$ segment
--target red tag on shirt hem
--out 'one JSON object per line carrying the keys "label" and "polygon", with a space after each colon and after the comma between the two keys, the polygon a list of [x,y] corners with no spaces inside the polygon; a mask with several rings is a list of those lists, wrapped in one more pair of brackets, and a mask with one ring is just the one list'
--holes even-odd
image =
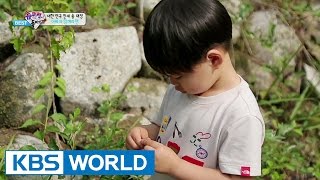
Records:
{"label": "red tag on shirt hem", "polygon": [[250,176],[250,167],[245,166],[241,166],[241,176]]}

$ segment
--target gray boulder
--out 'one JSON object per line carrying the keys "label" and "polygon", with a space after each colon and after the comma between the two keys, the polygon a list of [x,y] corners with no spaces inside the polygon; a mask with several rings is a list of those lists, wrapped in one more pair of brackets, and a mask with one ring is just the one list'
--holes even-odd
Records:
{"label": "gray boulder", "polygon": [[32,116],[32,108],[41,103],[45,103],[45,97],[35,100],[33,96],[39,81],[47,71],[48,65],[44,58],[42,54],[29,53],[23,54],[16,58],[4,71],[0,72],[0,127],[17,127],[23,124],[27,119],[32,118],[43,120],[45,114],[41,113],[34,116]]}
{"label": "gray boulder", "polygon": [[141,69],[141,57],[137,33],[134,27],[121,27],[123,28],[111,29],[97,29],[89,32],[75,33],[75,43],[66,53],[61,55],[61,59],[58,63],[62,66],[64,70],[61,75],[66,81],[66,97],[61,100],[61,105],[64,112],[69,113],[76,107],[80,107],[85,114],[94,114],[97,105],[110,96],[106,93],[100,93],[92,92],[92,88],[99,87],[107,83],[111,88],[110,95],[121,92],[130,78],[136,74]]}
{"label": "gray boulder", "polygon": [[137,78],[133,78],[128,84],[125,89],[124,94],[127,98],[125,104],[125,106],[127,106],[131,108],[138,108],[142,109],[142,115],[148,119],[150,119],[154,118],[158,111],[161,105],[161,103],[167,87],[167,85],[165,82],[152,79]]}

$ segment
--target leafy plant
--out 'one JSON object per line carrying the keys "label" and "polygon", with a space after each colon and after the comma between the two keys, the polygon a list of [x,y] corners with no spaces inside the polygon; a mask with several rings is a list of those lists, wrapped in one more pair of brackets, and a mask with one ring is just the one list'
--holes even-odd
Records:
{"label": "leafy plant", "polygon": [[[90,149],[94,150],[101,149],[124,149],[124,146],[127,133],[127,130],[119,126],[119,123],[122,118],[124,114],[119,108],[121,104],[126,98],[123,94],[117,93],[111,96],[110,93],[110,89],[109,85],[105,84],[100,87],[93,87],[92,90],[94,92],[103,92],[109,94],[110,98],[103,101],[97,109],[100,114],[100,117],[104,119],[105,124],[101,127],[100,125],[96,125],[93,133],[87,136],[89,143],[85,147],[85,149]],[[101,176],[97,178],[104,179],[123,180],[128,179],[137,180],[141,180],[143,176],[135,176],[132,175],[128,176]],[[95,179],[95,177],[85,177],[90,179]]]}
{"label": "leafy plant", "polygon": [[[120,104],[125,100],[125,96],[119,93],[118,93],[103,101],[97,109],[101,116],[105,120],[105,124],[102,128],[97,125],[93,134],[89,137],[88,142],[93,142],[85,146],[85,149],[122,149],[125,143],[125,139],[126,131],[118,126],[119,121],[121,120],[124,114],[119,109]],[[94,87],[91,91],[98,92],[102,92],[106,93],[110,95],[110,86],[105,84],[100,87]]]}
{"label": "leafy plant", "polygon": [[11,146],[16,135],[13,135],[10,140],[9,144],[5,147],[0,147],[0,178],[1,180],[5,180],[8,178],[5,175],[5,160],[4,162],[5,156],[5,150],[8,150]]}

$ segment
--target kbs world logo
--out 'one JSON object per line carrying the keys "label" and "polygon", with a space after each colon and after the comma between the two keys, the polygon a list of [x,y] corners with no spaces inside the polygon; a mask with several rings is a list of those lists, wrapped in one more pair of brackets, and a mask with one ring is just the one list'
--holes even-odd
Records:
{"label": "kbs world logo", "polygon": [[144,150],[138,151],[129,150],[125,151],[116,151],[94,150],[90,151],[84,150],[70,150],[66,151],[6,151],[5,159],[6,161],[6,174],[9,175],[55,175],[128,175],[150,175],[154,174],[154,151],[148,151]]}

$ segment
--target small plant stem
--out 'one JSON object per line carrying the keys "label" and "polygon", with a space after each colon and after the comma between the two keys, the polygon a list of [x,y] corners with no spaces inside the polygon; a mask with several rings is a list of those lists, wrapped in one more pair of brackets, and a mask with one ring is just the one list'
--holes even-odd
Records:
{"label": "small plant stem", "polygon": [[[5,150],[8,150],[12,144],[15,138],[16,134],[15,134],[11,137],[10,141]],[[2,158],[0,162],[0,172],[2,170],[4,163],[4,159],[6,158]]]}
{"label": "small plant stem", "polygon": [[298,49],[297,49],[295,53],[293,53],[290,57],[285,60],[285,64],[283,66],[281,70],[281,73],[280,71],[278,75],[277,73],[277,78],[275,79],[267,90],[263,97],[261,98],[264,99],[265,99],[272,89],[280,79],[281,75],[280,77],[280,74],[283,74],[285,70],[291,61],[300,51],[302,49],[303,45],[300,45]]}
{"label": "small plant stem", "polygon": [[[54,89],[56,78],[56,76],[54,70],[54,62],[53,53],[51,49],[50,51],[50,70],[53,74],[51,81],[50,88],[50,94],[48,102],[48,106],[46,116],[45,126],[44,131],[44,136],[46,133],[46,129],[48,121],[48,117],[49,111],[50,110],[49,105],[51,108],[51,104],[53,108],[53,113],[57,113],[56,107],[54,99]],[[56,143],[60,150],[61,148],[62,150],[62,144],[61,146],[60,139],[58,133],[55,133],[55,135]],[[49,41],[50,49],[51,47],[51,37],[49,31],[47,31],[47,33]]]}
{"label": "small plant stem", "polygon": [[108,8],[109,9],[107,9],[105,14],[108,14],[112,7],[115,2],[115,0],[112,0]]}

